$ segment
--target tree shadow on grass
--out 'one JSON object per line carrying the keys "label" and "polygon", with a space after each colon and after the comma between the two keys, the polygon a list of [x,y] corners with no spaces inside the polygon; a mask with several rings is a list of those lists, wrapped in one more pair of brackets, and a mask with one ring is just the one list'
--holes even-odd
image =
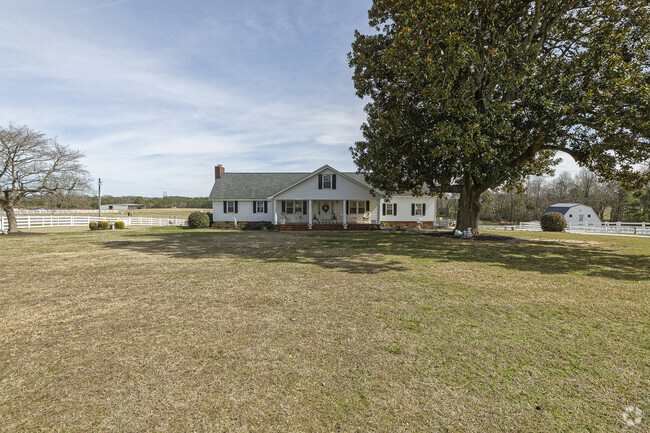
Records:
{"label": "tree shadow on grass", "polygon": [[179,232],[151,232],[140,234],[132,239],[105,243],[106,247],[181,258],[216,258],[233,257],[275,263],[289,263],[308,264],[348,273],[361,274],[407,270],[411,265],[403,259],[429,259],[434,262],[482,263],[512,269],[550,274],[563,274],[576,273],[622,280],[639,281],[650,280],[650,254],[625,254],[588,243],[576,244],[500,236],[486,239],[455,239],[444,236],[432,236],[416,233],[384,232],[332,233],[300,233],[203,231],[197,232],[187,230]]}
{"label": "tree shadow on grass", "polygon": [[207,258],[225,258],[232,257],[247,260],[258,260],[270,263],[291,263],[316,265],[323,268],[356,274],[368,274],[391,271],[402,271],[408,269],[396,260],[389,260],[371,251],[353,251],[344,247],[327,247],[318,238],[292,233],[263,232],[253,231],[215,231],[211,232],[184,230],[180,232],[152,233],[142,233],[132,237],[133,240],[114,241],[106,243],[105,247],[180,258],[200,259]]}

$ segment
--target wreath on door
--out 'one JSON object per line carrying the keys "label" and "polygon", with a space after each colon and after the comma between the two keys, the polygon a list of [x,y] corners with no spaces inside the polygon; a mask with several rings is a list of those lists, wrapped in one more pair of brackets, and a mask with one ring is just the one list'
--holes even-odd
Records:
{"label": "wreath on door", "polygon": [[330,208],[328,204],[324,204],[322,207],[323,212],[326,213],[328,212]]}

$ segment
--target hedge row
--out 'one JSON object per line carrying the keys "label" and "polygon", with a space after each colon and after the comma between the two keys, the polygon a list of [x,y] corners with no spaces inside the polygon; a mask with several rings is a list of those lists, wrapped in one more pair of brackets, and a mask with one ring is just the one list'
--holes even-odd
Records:
{"label": "hedge row", "polygon": [[102,221],[98,222],[92,221],[89,224],[90,231],[91,230],[105,230],[113,228],[118,229],[124,229],[126,224],[122,221],[116,221],[116,222],[112,224],[107,221]]}
{"label": "hedge row", "polygon": [[212,227],[219,229],[228,229],[235,230],[233,229],[242,230],[269,230],[273,228],[273,225],[269,222],[249,222],[251,223],[243,222],[239,222],[235,228],[234,222],[223,222],[219,221],[217,222],[213,222]]}

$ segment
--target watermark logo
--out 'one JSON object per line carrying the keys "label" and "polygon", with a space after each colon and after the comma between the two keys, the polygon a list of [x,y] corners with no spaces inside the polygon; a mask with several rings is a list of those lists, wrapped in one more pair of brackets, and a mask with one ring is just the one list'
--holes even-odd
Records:
{"label": "watermark logo", "polygon": [[623,414],[623,419],[627,426],[633,427],[641,424],[643,416],[643,412],[640,408],[633,406],[627,406]]}

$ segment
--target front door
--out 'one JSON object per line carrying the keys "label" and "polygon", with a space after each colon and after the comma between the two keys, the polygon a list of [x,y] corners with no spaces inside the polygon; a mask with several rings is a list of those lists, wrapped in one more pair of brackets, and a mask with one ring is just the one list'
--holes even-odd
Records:
{"label": "front door", "polygon": [[317,202],[318,204],[317,215],[319,220],[323,222],[332,222],[334,211],[333,206],[333,202],[329,200],[321,200]]}

